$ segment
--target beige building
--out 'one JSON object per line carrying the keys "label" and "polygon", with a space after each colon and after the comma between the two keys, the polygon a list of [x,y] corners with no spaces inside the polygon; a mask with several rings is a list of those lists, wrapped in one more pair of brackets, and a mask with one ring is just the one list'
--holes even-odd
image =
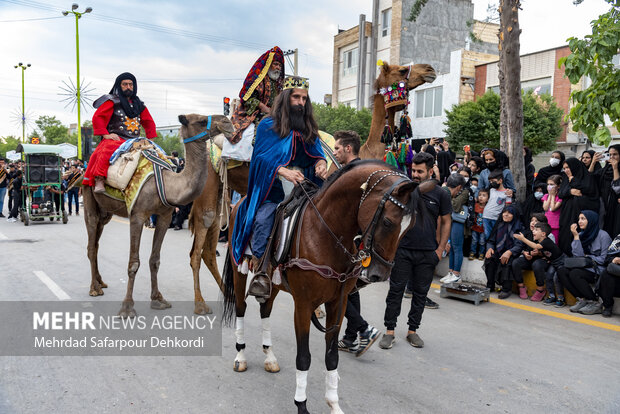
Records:
{"label": "beige building", "polygon": [[[412,117],[414,137],[444,136],[443,123],[445,119],[445,110],[456,104],[474,99],[474,84],[475,66],[490,61],[497,60],[497,49],[499,25],[473,20],[473,4],[471,0],[429,0],[415,23],[407,20],[414,0],[373,0],[373,21],[378,24],[367,21],[364,15],[360,15],[360,24],[348,30],[342,30],[334,38],[332,105],[347,105],[355,108],[370,107],[374,89],[373,84],[378,72],[377,59],[394,64],[425,63],[434,66],[438,76],[434,83],[423,85],[410,94],[409,112]],[[366,29],[360,33],[359,27]]]}

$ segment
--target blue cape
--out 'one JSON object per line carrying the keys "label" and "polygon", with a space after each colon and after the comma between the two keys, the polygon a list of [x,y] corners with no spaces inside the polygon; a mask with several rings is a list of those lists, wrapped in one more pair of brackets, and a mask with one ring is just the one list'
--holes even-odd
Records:
{"label": "blue cape", "polygon": [[[288,136],[281,138],[273,129],[273,119],[267,116],[259,124],[257,128],[256,137],[250,165],[247,196],[239,206],[234,225],[232,240],[232,257],[235,264],[239,264],[250,239],[254,220],[257,210],[265,201],[276,179],[279,168],[289,165],[293,156],[294,137],[296,133],[292,131]],[[319,137],[317,136],[313,145],[303,142],[305,153],[308,157],[318,160],[326,158],[321,146]],[[307,168],[304,172],[305,177],[314,181],[314,168]]]}

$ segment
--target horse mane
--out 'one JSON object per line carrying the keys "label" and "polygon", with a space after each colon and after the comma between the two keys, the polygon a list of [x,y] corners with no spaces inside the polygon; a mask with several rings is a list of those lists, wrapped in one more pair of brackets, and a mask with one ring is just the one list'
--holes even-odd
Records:
{"label": "horse mane", "polygon": [[374,159],[368,159],[364,160],[357,160],[349,163],[329,176],[315,196],[315,199],[323,195],[337,179],[352,170],[358,167],[373,164],[397,172],[402,172],[402,171],[380,160]]}

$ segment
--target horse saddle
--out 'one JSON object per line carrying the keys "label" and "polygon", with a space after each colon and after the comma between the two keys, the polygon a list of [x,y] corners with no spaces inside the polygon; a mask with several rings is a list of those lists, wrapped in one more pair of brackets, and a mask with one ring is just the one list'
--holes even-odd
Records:
{"label": "horse saddle", "polygon": [[295,186],[287,198],[277,206],[274,224],[271,235],[267,252],[271,252],[271,264],[275,267],[287,261],[290,255],[293,237],[295,231],[304,212],[309,200],[306,193],[311,197],[318,191],[319,187],[312,182],[307,180]]}

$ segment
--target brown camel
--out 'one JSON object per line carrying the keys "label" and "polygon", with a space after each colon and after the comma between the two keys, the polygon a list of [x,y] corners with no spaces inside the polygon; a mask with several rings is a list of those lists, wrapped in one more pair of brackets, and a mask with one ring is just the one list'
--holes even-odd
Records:
{"label": "brown camel", "polygon": [[[222,183],[208,159],[209,176],[201,194],[194,202],[189,219],[189,225],[194,234],[194,240],[190,255],[190,264],[193,271],[195,298],[195,314],[205,314],[211,312],[205,302],[201,293],[199,273],[202,259],[221,289],[221,276],[216,261],[216,250],[220,227],[219,220],[222,192]],[[364,159],[383,159],[386,146],[379,141],[385,122],[385,109],[382,95],[377,93],[374,98],[374,108],[369,138],[360,150],[360,157]],[[384,64],[375,84],[376,90],[383,87],[405,79],[409,66],[404,66]],[[413,89],[427,82],[433,82],[436,76],[434,70],[430,65],[422,64],[412,65],[408,81],[408,89]],[[228,170],[228,186],[242,195],[246,195],[249,169],[249,164],[245,163],[241,166]],[[393,128],[395,112],[403,108],[389,108],[391,116],[390,122]],[[336,171],[333,163],[329,173]]]}
{"label": "brown camel", "polygon": [[[386,112],[383,96],[378,92],[374,94],[372,120],[369,135],[367,140],[360,149],[359,156],[363,159],[383,159],[385,152],[385,144],[380,141],[385,124]],[[374,85],[375,91],[388,86],[405,79],[409,70],[409,66],[391,65],[384,63]],[[407,86],[409,91],[425,83],[431,83],[435,80],[436,76],[435,70],[429,65],[425,64],[416,64],[411,67],[411,72],[409,76]],[[389,125],[394,129],[394,117],[397,111],[404,109],[404,106],[388,108],[387,112]]]}
{"label": "brown camel", "polygon": [[[143,225],[150,215],[159,215],[154,233],[151,255],[149,261],[151,276],[151,309],[165,309],[171,306],[164,298],[158,289],[157,282],[157,275],[160,263],[160,251],[165,234],[170,223],[173,207],[167,207],[161,201],[156,190],[155,181],[152,176],[144,184],[129,216],[125,202],[112,199],[102,194],[95,194],[92,187],[87,186],[83,187],[84,207],[84,217],[88,235],[88,256],[90,261],[92,278],[89,295],[94,296],[103,295],[103,289],[108,286],[103,282],[98,269],[97,257],[100,238],[104,227],[111,219],[113,215],[130,218],[130,255],[128,267],[128,278],[127,291],[119,313],[120,317],[134,317],[136,314],[132,297],[135,277],[139,267],[139,248]],[[220,133],[231,136],[233,132],[232,122],[223,115],[213,115],[211,119],[211,125],[207,135],[185,144],[186,168],[180,173],[164,170],[162,175],[168,203],[175,205],[185,205],[194,200],[202,190],[207,179],[207,171],[204,167],[208,159],[205,143],[207,139]],[[183,139],[196,136],[207,129],[208,117],[196,114],[178,116],[181,123],[180,137]]]}
{"label": "brown camel", "polygon": [[[201,294],[199,274],[202,259],[222,290],[221,277],[216,260],[216,251],[220,230],[220,222],[219,218],[222,197],[228,196],[223,194],[223,185],[219,176],[208,157],[207,162],[208,177],[202,192],[194,202],[188,220],[189,227],[194,236],[193,244],[190,253],[190,263],[193,273],[195,297],[195,306],[194,313],[199,314],[212,313]],[[246,195],[249,170],[249,163],[244,163],[240,166],[227,170],[227,181],[229,188],[242,195]]]}

